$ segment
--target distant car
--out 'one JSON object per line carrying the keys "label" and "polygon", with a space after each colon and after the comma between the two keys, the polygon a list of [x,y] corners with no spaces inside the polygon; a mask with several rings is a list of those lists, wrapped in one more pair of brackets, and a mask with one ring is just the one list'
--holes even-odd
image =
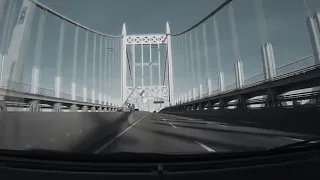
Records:
{"label": "distant car", "polygon": [[139,111],[139,109],[135,109],[135,111]]}
{"label": "distant car", "polygon": [[156,113],[156,111],[153,111],[153,113]]}

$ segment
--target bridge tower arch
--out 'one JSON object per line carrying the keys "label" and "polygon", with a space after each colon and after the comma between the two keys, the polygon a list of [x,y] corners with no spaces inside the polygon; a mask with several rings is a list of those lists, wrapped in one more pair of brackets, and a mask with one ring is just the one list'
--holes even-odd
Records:
{"label": "bridge tower arch", "polygon": [[[151,97],[165,99],[168,104],[166,105],[171,105],[170,100],[174,99],[173,73],[172,60],[171,40],[169,23],[167,21],[166,26],[166,34],[149,34],[127,35],[126,24],[123,24],[122,32],[121,63],[121,97],[122,103],[128,102],[128,101],[143,97]],[[149,70],[149,77],[150,83],[146,84],[144,73]],[[158,79],[153,79],[154,69],[157,69]],[[165,46],[165,56],[161,55],[161,46]],[[162,82],[163,73],[167,73],[164,75],[168,82],[166,84]],[[147,51],[149,59],[144,57],[144,51]],[[161,64],[164,64],[163,70],[166,72],[161,71]],[[137,70],[141,71],[139,75],[137,75]],[[141,57],[136,56],[140,52]],[[152,54],[155,52],[156,48],[156,54]],[[152,57],[156,56],[156,58]]]}

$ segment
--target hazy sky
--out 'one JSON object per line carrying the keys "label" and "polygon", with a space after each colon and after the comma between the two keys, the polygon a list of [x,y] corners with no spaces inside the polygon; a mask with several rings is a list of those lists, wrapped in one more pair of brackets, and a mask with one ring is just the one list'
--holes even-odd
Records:
{"label": "hazy sky", "polygon": [[[122,24],[127,23],[127,34],[165,33],[165,24],[167,20],[170,24],[172,33],[180,32],[195,23],[219,5],[224,0],[89,0],[38,0],[51,8],[91,28],[108,34],[117,35],[121,34]],[[268,36],[264,40],[272,43],[275,54],[276,67],[295,61],[312,54],[310,43],[305,23],[307,12],[302,0],[263,0],[264,9]],[[206,28],[209,65],[205,65],[203,34],[203,25],[195,31],[190,32],[192,36],[193,47],[191,51],[189,41],[185,46],[181,46],[181,42],[190,37],[189,33],[183,36],[173,38],[173,61],[175,88],[176,95],[196,86],[191,81],[190,51],[196,56],[195,38],[199,40],[200,67],[194,60],[192,65],[196,70],[200,68],[201,84],[205,81],[204,74],[206,67],[210,71],[210,75],[213,80],[213,87],[217,88],[217,55],[215,51],[213,20],[211,17],[205,24]],[[261,42],[261,33],[259,33],[253,0],[234,0],[234,7],[235,19],[240,51],[240,58],[244,61],[245,79],[262,73],[262,64],[260,52]],[[45,25],[45,35],[43,45],[43,57],[41,63],[41,74],[40,85],[54,90],[54,78],[56,71],[57,48],[59,36],[60,20],[49,15]],[[216,15],[218,25],[221,53],[222,65],[225,73],[226,85],[234,83],[234,63],[236,59],[234,52],[230,25],[227,7]],[[66,25],[64,46],[62,76],[63,80],[63,91],[69,93],[71,92],[74,27],[70,25]],[[40,11],[37,10],[32,29],[31,38],[26,60],[24,74],[24,82],[30,82],[33,62],[35,42]],[[84,31],[79,32],[78,65],[77,75],[79,75],[77,94],[82,95],[83,73]],[[112,83],[119,83],[112,89],[118,89],[114,95],[120,95],[119,61],[116,61],[115,67],[111,69],[115,72]],[[308,0],[309,7],[311,12],[320,11],[320,0]],[[92,34],[89,38],[90,44],[88,58],[92,57],[93,39]],[[92,76],[92,65],[88,63],[88,83]],[[96,71],[99,71],[99,43],[97,49]],[[183,52],[184,56],[177,56],[178,52]],[[97,38],[97,44],[101,40]]]}

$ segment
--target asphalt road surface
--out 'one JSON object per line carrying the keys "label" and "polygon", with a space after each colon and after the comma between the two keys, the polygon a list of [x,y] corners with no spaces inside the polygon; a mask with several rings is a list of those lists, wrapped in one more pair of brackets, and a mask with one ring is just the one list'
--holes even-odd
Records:
{"label": "asphalt road surface", "polygon": [[189,154],[211,152],[236,152],[243,151],[266,150],[273,147],[289,144],[313,138],[311,136],[293,133],[289,133],[281,131],[270,130],[251,127],[239,126],[198,119],[189,118],[159,113],[149,113],[144,116],[133,123],[108,142],[103,145],[93,153],[102,153],[127,152],[150,153],[177,154]]}

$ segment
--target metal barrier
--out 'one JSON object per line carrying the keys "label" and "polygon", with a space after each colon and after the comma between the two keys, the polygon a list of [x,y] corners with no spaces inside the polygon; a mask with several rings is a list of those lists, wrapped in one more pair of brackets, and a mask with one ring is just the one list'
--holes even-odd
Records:
{"label": "metal barrier", "polygon": [[261,83],[265,81],[265,74],[263,73],[264,74],[260,74],[252,77],[248,79],[244,80],[244,83],[245,87],[246,87],[257,84]]}
{"label": "metal barrier", "polygon": [[62,99],[67,99],[71,100],[71,95],[66,93],[61,92],[60,94]]}
{"label": "metal barrier", "polygon": [[76,101],[83,101],[83,98],[80,96],[76,96]]}
{"label": "metal barrier", "polygon": [[53,90],[40,87],[38,92],[39,92],[40,95],[43,95],[53,97],[55,96],[55,91]]}
{"label": "metal barrier", "polygon": [[12,90],[24,92],[31,92],[31,85],[17,82],[8,80],[6,79],[7,80],[3,80],[1,84],[1,87],[9,90]]}
{"label": "metal barrier", "polygon": [[236,83],[232,84],[231,84],[225,87],[225,91],[231,91],[235,89],[236,89]]}
{"label": "metal barrier", "polygon": [[219,89],[215,89],[217,90],[212,91],[212,95],[216,95],[219,94]]}
{"label": "metal barrier", "polygon": [[276,69],[276,75],[277,77],[280,76],[293,72],[298,71],[305,68],[314,66],[315,64],[314,60],[314,56],[309,56],[307,57],[302,59],[286,65],[280,67]]}

